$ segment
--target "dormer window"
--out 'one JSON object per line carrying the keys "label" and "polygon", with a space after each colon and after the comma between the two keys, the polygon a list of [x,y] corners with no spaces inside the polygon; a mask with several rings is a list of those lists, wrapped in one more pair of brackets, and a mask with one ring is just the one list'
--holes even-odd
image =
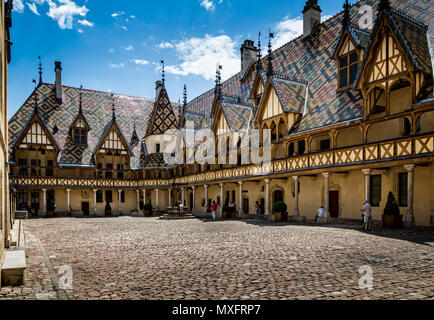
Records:
{"label": "dormer window", "polygon": [[359,65],[359,61],[358,54],[357,50],[353,50],[353,51],[340,57],[339,60],[339,88],[345,88],[351,86],[355,82],[358,70]]}
{"label": "dormer window", "polygon": [[88,129],[86,124],[82,119],[78,119],[72,129],[72,141],[77,145],[83,145],[83,146],[87,145],[87,139]]}

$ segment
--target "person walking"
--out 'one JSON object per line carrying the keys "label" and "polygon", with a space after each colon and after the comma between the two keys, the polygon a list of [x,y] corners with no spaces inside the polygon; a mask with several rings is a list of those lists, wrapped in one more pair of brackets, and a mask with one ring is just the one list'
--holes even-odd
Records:
{"label": "person walking", "polygon": [[184,206],[183,202],[179,200],[178,203],[180,215],[182,216],[184,212]]}
{"label": "person walking", "polygon": [[216,213],[218,206],[214,200],[211,206],[212,216],[212,217],[215,222],[216,219]]}
{"label": "person walking", "polygon": [[364,231],[372,231],[372,207],[369,202],[369,201],[366,200],[365,199],[363,208],[361,210],[362,214],[363,212],[364,225],[363,227]]}
{"label": "person walking", "polygon": [[324,206],[322,206],[318,209],[317,214],[315,217],[315,222],[319,220],[317,219],[320,218],[324,217],[325,211]]}

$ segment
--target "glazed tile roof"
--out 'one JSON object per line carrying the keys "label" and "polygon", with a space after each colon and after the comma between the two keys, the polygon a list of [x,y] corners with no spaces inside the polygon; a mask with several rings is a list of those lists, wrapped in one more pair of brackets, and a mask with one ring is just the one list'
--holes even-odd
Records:
{"label": "glazed tile roof", "polygon": [[170,166],[165,163],[164,156],[162,153],[154,153],[148,155],[143,158],[140,164],[140,167],[149,169],[156,168],[167,168]]}
{"label": "glazed tile roof", "polygon": [[167,130],[174,129],[178,129],[178,119],[173,109],[166,90],[164,87],[162,87],[156,100],[153,109],[149,123],[147,129],[146,136],[153,135],[159,135],[164,134]]}
{"label": "glazed tile roof", "polygon": [[253,115],[253,106],[240,104],[234,102],[222,101],[221,105],[229,126],[232,130],[239,131],[246,131],[251,120]]}
{"label": "glazed tile roof", "polygon": [[307,91],[308,89],[307,84],[296,82],[277,75],[271,77],[271,82],[285,112],[288,112],[302,114],[307,102]]}

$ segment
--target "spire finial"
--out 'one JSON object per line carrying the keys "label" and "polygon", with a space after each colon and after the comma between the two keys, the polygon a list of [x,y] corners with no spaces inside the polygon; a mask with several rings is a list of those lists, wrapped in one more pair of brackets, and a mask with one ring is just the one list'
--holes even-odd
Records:
{"label": "spire finial", "polygon": [[269,30],[269,35],[268,52],[268,75],[271,76],[273,72],[272,63],[272,50],[271,39],[274,38],[274,33],[271,32],[271,30]]}
{"label": "spire finial", "polygon": [[344,26],[349,26],[350,24],[350,10],[351,6],[348,1],[349,0],[345,0],[344,7],[343,5],[344,10],[344,14],[343,23]]}
{"label": "spire finial", "polygon": [[221,66],[218,62],[216,70],[216,83],[215,94],[216,96],[220,96],[221,92],[221,76],[222,64]]}
{"label": "spire finial", "polygon": [[164,60],[161,60],[162,70],[162,84],[164,88],[165,85],[165,64]]}
{"label": "spire finial", "polygon": [[41,85],[43,83],[42,78],[42,65],[41,58],[42,57],[38,56],[39,62],[39,85]]}
{"label": "spire finial", "polygon": [[261,58],[261,33],[259,30],[258,37],[258,52],[257,57],[258,63],[260,62]]}
{"label": "spire finial", "polygon": [[187,104],[187,88],[186,84],[184,84],[183,99],[183,105],[186,106]]}
{"label": "spire finial", "polygon": [[114,122],[116,120],[115,109],[115,100],[114,95],[115,94],[111,93],[112,105],[112,118]]}
{"label": "spire finial", "polygon": [[379,7],[380,11],[383,11],[390,10],[390,4],[389,0],[380,0],[380,4]]}
{"label": "spire finial", "polygon": [[34,110],[36,114],[38,111],[38,94],[37,90],[36,81],[34,78],[32,81],[35,86],[34,97]]}
{"label": "spire finial", "polygon": [[79,114],[83,113],[82,112],[82,91],[83,87],[84,86],[80,85],[79,100]]}

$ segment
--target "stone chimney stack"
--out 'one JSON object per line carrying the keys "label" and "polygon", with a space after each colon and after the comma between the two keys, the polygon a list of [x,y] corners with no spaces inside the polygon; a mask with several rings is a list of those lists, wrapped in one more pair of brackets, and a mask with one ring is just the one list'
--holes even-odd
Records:
{"label": "stone chimney stack", "polygon": [[319,5],[318,4],[318,0],[308,0],[302,12],[303,14],[303,38],[305,38],[309,37],[312,33],[315,27],[319,25],[321,22],[321,15],[322,11]]}
{"label": "stone chimney stack", "polygon": [[248,70],[249,65],[250,66],[252,62],[256,61],[258,49],[254,46],[254,41],[250,40],[245,40],[242,46],[241,47],[241,74],[243,78],[245,74]]}
{"label": "stone chimney stack", "polygon": [[56,95],[56,99],[60,104],[62,101],[62,86],[61,75],[62,71],[61,62],[57,61],[55,63],[55,81]]}
{"label": "stone chimney stack", "polygon": [[163,88],[163,84],[161,80],[157,80],[159,81],[156,81],[156,98],[157,100],[159,96],[162,88]]}

